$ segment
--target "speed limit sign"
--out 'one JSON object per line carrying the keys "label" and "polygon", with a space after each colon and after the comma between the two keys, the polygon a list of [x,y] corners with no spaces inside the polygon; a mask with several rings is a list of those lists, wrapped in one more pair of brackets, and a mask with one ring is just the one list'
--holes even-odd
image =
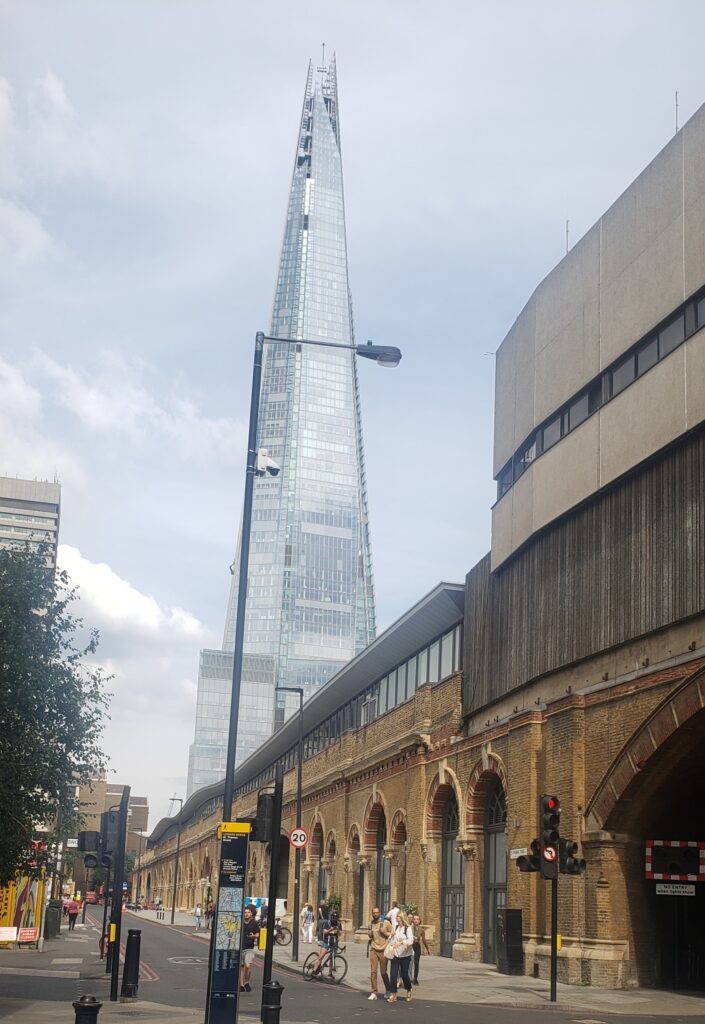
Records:
{"label": "speed limit sign", "polygon": [[302,849],[308,844],[309,838],[307,831],[303,828],[294,828],[290,834],[290,839],[291,845],[298,849]]}

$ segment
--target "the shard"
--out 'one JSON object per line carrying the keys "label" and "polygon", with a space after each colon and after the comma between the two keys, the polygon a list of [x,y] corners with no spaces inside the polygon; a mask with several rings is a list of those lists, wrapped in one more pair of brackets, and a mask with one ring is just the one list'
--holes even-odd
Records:
{"label": "the shard", "polygon": [[[356,357],[350,350],[272,343],[266,345],[257,441],[282,468],[279,476],[255,478],[237,763],[252,754],[296,704],[275,699],[274,686],[304,686],[308,697],[375,637],[374,598]],[[326,68],[309,65],[270,329],[272,337],[353,343],[354,333],[348,271],[336,68],[334,58]],[[195,737],[189,760],[188,793],[223,776],[226,749],[231,657],[239,580],[233,576],[221,657],[205,658],[212,668],[204,675],[202,655]]]}

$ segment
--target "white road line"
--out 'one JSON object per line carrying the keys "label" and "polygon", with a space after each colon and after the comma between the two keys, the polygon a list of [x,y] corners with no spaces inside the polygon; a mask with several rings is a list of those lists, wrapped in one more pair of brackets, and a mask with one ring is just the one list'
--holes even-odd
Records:
{"label": "white road line", "polygon": [[83,956],[78,958],[55,958],[50,961],[52,965],[61,964],[83,964]]}

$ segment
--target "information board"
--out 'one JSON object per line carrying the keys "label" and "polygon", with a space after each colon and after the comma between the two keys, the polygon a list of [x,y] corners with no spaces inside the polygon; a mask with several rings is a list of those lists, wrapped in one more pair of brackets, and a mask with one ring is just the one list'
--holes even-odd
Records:
{"label": "information board", "polygon": [[223,823],[221,827],[221,837],[218,894],[212,927],[212,958],[209,990],[207,1024],[233,1024],[236,1018],[238,1006],[245,882],[250,828],[249,823]]}

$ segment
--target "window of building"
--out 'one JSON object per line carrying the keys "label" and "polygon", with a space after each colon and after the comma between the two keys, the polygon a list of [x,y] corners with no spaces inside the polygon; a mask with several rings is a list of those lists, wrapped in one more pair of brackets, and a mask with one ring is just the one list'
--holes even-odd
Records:
{"label": "window of building", "polygon": [[697,303],[696,312],[696,322],[695,326],[697,331],[705,326],[705,296]]}
{"label": "window of building", "polygon": [[542,450],[544,452],[554,445],[561,437],[561,432],[562,416],[559,414],[553,418],[550,422],[543,427],[542,434]]}
{"label": "window of building", "polygon": [[658,362],[658,337],[654,336],[645,343],[637,352],[637,375],[641,375]]}
{"label": "window of building", "polygon": [[384,714],[388,708],[388,678],[386,677],[379,682],[379,713]]}
{"label": "window of building", "polygon": [[680,344],[685,340],[685,321],[684,314],[680,314],[676,319],[662,329],[659,333],[659,358],[662,359],[676,348]]}
{"label": "window of building", "polygon": [[440,668],[440,678],[444,679],[451,675],[453,671],[453,633],[449,632],[441,639]]}
{"label": "window of building", "polygon": [[421,686],[428,682],[428,650],[426,649],[418,654],[417,660],[418,664],[417,677],[417,686]]}
{"label": "window of building", "polygon": [[589,414],[589,399],[588,392],[585,392],[570,404],[568,411],[568,431],[573,430],[587,418]]}
{"label": "window of building", "polygon": [[635,357],[633,353],[627,357],[615,366],[611,372],[611,395],[615,396],[631,383],[635,378],[636,374],[635,361]]}
{"label": "window of building", "polygon": [[428,680],[431,684],[439,681],[439,660],[440,642],[437,641],[431,645],[429,652],[429,671]]}
{"label": "window of building", "polygon": [[511,460],[501,471],[498,480],[498,492],[500,497],[504,494],[511,488],[513,481],[513,465]]}
{"label": "window of building", "polygon": [[362,725],[369,725],[376,717],[376,698],[369,698],[362,704]]}
{"label": "window of building", "polygon": [[417,685],[417,660],[415,656],[407,662],[407,693],[410,697],[414,692]]}

